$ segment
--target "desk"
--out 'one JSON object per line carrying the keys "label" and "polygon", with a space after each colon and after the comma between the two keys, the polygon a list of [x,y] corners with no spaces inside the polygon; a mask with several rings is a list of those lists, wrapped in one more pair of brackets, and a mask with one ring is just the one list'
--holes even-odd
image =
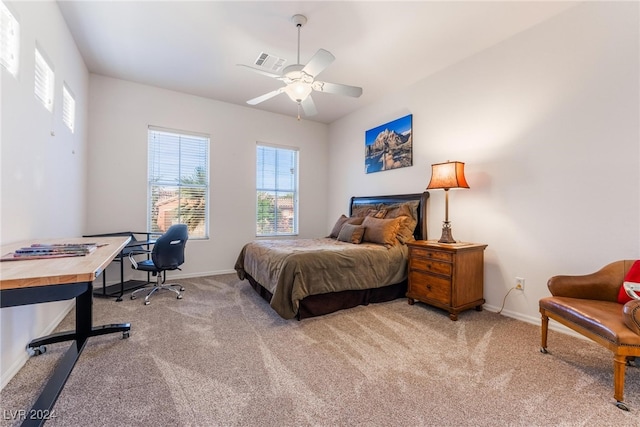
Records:
{"label": "desk", "polygon": [[76,298],[76,321],[75,330],[54,334],[31,341],[27,346],[31,349],[36,349],[46,344],[68,341],[74,341],[62,358],[31,410],[27,411],[23,426],[41,426],[50,415],[53,407],[84,347],[89,337],[118,332],[122,332],[125,339],[129,336],[130,323],[93,326],[92,317],[92,283],[95,279],[129,242],[129,238],[120,236],[96,239],[78,238],[48,239],[16,243],[2,246],[1,253],[5,254],[33,243],[81,243],[94,242],[106,245],[100,247],[94,252],[85,256],[49,259],[6,261],[0,263],[0,304],[1,308],[71,299]]}
{"label": "desk", "polygon": [[[94,241],[98,240],[103,237],[128,236],[132,239],[112,261],[120,263],[120,283],[106,286],[106,271],[103,275],[102,290],[94,290],[94,296],[101,297],[116,297],[116,301],[120,302],[125,293],[144,287],[150,282],[150,276],[147,272],[147,281],[133,280],[124,281],[124,259],[129,257],[130,254],[149,254],[151,251],[151,247],[156,241],[150,237],[158,233],[126,231],[121,232],[87,235],[82,236],[94,239]],[[138,240],[138,236],[144,236],[144,240]]]}

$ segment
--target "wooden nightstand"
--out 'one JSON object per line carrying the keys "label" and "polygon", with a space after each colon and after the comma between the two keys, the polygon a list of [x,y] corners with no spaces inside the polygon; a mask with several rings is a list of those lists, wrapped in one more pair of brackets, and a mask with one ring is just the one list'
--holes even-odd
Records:
{"label": "wooden nightstand", "polygon": [[407,243],[409,250],[408,290],[406,295],[411,306],[417,300],[447,310],[451,320],[457,321],[459,312],[473,308],[481,312],[484,301],[483,292],[484,255],[485,244],[465,243],[442,244],[434,241],[418,241]]}

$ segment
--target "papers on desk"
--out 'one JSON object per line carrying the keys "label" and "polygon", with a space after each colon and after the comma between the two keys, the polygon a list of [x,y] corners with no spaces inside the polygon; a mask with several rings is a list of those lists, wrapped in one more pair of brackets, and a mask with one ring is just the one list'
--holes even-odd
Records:
{"label": "papers on desk", "polygon": [[0,261],[10,261],[34,259],[47,259],[65,257],[85,256],[95,251],[100,245],[96,243],[84,243],[80,244],[70,243],[61,243],[59,244],[33,244],[30,246],[21,248],[0,257]]}

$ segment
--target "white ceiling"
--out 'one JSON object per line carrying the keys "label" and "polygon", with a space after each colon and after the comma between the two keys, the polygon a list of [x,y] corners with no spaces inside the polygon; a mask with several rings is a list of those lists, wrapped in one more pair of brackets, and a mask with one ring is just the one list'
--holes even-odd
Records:
{"label": "white ceiling", "polygon": [[[512,36],[573,6],[575,2],[539,1],[535,2],[387,1],[194,1],[62,1],[58,4],[90,72],[160,87],[245,106],[247,100],[279,88],[284,83],[239,67],[235,64],[253,65],[261,52],[285,58],[288,65],[296,62],[297,30],[290,18],[295,14],[304,14],[309,21],[301,30],[301,63],[305,64],[320,47],[329,50],[337,58],[318,78],[325,81],[363,87],[363,95],[359,98],[314,92],[313,97],[319,114],[308,119],[330,123],[397,90],[408,86],[446,67]],[[298,106],[283,93],[252,108],[295,116]]]}

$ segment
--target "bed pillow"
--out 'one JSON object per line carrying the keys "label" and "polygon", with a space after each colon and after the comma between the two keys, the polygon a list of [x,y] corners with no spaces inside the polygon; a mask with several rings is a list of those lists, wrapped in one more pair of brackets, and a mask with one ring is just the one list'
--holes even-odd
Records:
{"label": "bed pillow", "polygon": [[387,207],[386,219],[395,218],[400,218],[399,229],[398,228],[397,239],[402,243],[407,243],[415,240],[414,233],[417,223],[417,212],[418,202],[413,203],[409,202],[401,204],[391,205]]}
{"label": "bed pillow", "polygon": [[[631,282],[640,283],[640,260],[636,260],[633,264],[625,276],[623,282]],[[618,297],[618,303],[623,304],[633,300],[626,292],[623,285],[620,286]]]}
{"label": "bed pillow", "polygon": [[334,226],[329,236],[331,238],[337,238],[343,226],[348,223],[349,224],[359,225],[363,223],[364,217],[346,217],[344,214],[339,217]]}
{"label": "bed pillow", "polygon": [[363,217],[367,216],[370,210],[378,210],[378,205],[376,204],[359,204],[357,205],[353,205],[351,211],[351,217]]}
{"label": "bed pillow", "polygon": [[384,208],[376,209],[371,208],[370,210],[369,208],[365,216],[371,216],[379,219],[383,219],[387,213],[387,209]]}
{"label": "bed pillow", "polygon": [[367,242],[383,244],[388,247],[395,246],[398,242],[397,235],[401,218],[385,219],[380,219],[370,216],[366,216],[362,224],[365,228],[364,232],[363,241]]}
{"label": "bed pillow", "polygon": [[337,240],[350,243],[357,244],[361,243],[365,230],[365,226],[346,223],[342,227],[337,238]]}

